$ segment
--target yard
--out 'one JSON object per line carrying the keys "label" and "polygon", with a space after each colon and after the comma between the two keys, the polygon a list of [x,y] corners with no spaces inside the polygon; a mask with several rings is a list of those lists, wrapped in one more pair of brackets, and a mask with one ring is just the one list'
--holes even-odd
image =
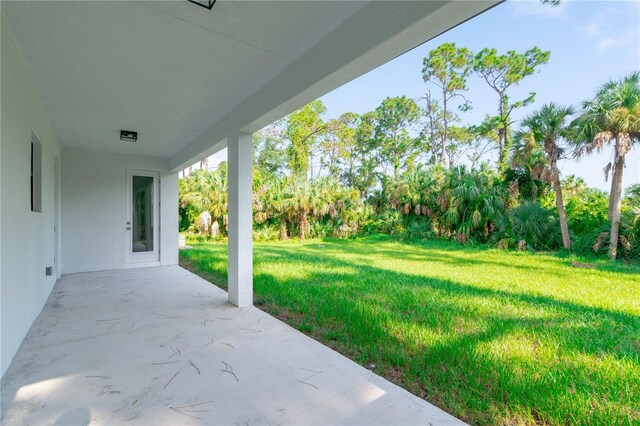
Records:
{"label": "yard", "polygon": [[[255,305],[399,385],[471,424],[639,424],[640,416],[640,266],[600,262],[593,268],[572,265],[575,259],[546,254],[501,251],[437,241],[407,243],[381,237],[352,240],[321,240],[254,244]],[[223,288],[226,284],[226,243],[202,243],[180,252],[180,264]]]}

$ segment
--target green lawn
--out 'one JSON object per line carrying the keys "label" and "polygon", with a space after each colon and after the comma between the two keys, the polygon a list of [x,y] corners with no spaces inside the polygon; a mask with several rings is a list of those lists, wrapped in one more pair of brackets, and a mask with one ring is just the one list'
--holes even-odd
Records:
{"label": "green lawn", "polygon": [[[571,258],[466,247],[442,241],[403,243],[381,237],[355,240],[297,241],[255,244],[255,304],[307,334],[471,424],[640,424],[640,265],[597,263],[593,270],[572,267]],[[181,264],[223,288],[226,284],[226,243],[198,244],[180,253]]]}

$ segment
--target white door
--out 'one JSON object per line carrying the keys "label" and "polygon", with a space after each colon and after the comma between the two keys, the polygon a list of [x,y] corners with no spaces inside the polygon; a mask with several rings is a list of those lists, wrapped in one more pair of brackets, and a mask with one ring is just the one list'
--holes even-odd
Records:
{"label": "white door", "polygon": [[126,174],[127,195],[126,202],[126,222],[125,227],[127,246],[126,260],[129,266],[141,266],[145,263],[159,263],[159,175],[155,172],[128,170]]}

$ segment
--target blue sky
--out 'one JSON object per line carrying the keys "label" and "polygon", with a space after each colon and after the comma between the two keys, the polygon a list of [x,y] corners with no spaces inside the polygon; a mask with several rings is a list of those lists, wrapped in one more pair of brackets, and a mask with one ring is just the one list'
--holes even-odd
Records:
{"label": "blue sky", "polygon": [[[591,97],[601,84],[612,78],[617,79],[640,69],[640,1],[564,1],[556,8],[533,1],[508,1],[422,45],[386,64],[337,89],[321,98],[327,108],[327,117],[336,117],[347,111],[362,113],[374,109],[385,97],[405,95],[412,98],[422,97],[428,87],[421,77],[422,60],[430,50],[447,41],[477,51],[485,47],[494,47],[500,52],[511,50],[523,52],[534,46],[552,51],[549,63],[541,67],[538,74],[528,77],[512,92],[512,99],[524,98],[531,91],[537,92],[535,104],[514,113],[517,119],[547,102],[576,105]],[[579,162],[565,161],[562,165],[563,175],[575,174],[584,178],[589,186],[609,190],[609,184],[604,181],[602,169],[609,160],[612,151],[607,150],[602,153],[585,158]],[[473,105],[473,111],[461,115],[465,123],[479,123],[486,114],[494,114],[497,106],[496,94],[486,87],[486,83],[473,76],[469,82],[470,89],[467,96]],[[640,150],[636,147],[627,157],[624,186],[640,182]]]}

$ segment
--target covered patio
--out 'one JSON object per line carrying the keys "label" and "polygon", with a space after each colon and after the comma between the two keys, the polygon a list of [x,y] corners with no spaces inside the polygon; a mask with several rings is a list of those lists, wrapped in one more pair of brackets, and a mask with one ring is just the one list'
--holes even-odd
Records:
{"label": "covered patio", "polygon": [[[252,134],[296,109],[497,4],[501,1],[218,1],[210,11],[185,0],[168,1],[0,1],[1,60],[0,277],[2,420],[4,424],[350,423],[448,423],[456,420],[251,306],[253,302],[252,212]],[[178,267],[178,172],[223,148],[228,148],[228,295]]]}
{"label": "covered patio", "polygon": [[415,424],[463,424],[458,420],[254,307],[238,308],[228,303],[225,292],[178,266],[69,274],[58,281],[43,310],[31,328],[2,381],[2,425],[36,424],[75,425],[102,424]]}

